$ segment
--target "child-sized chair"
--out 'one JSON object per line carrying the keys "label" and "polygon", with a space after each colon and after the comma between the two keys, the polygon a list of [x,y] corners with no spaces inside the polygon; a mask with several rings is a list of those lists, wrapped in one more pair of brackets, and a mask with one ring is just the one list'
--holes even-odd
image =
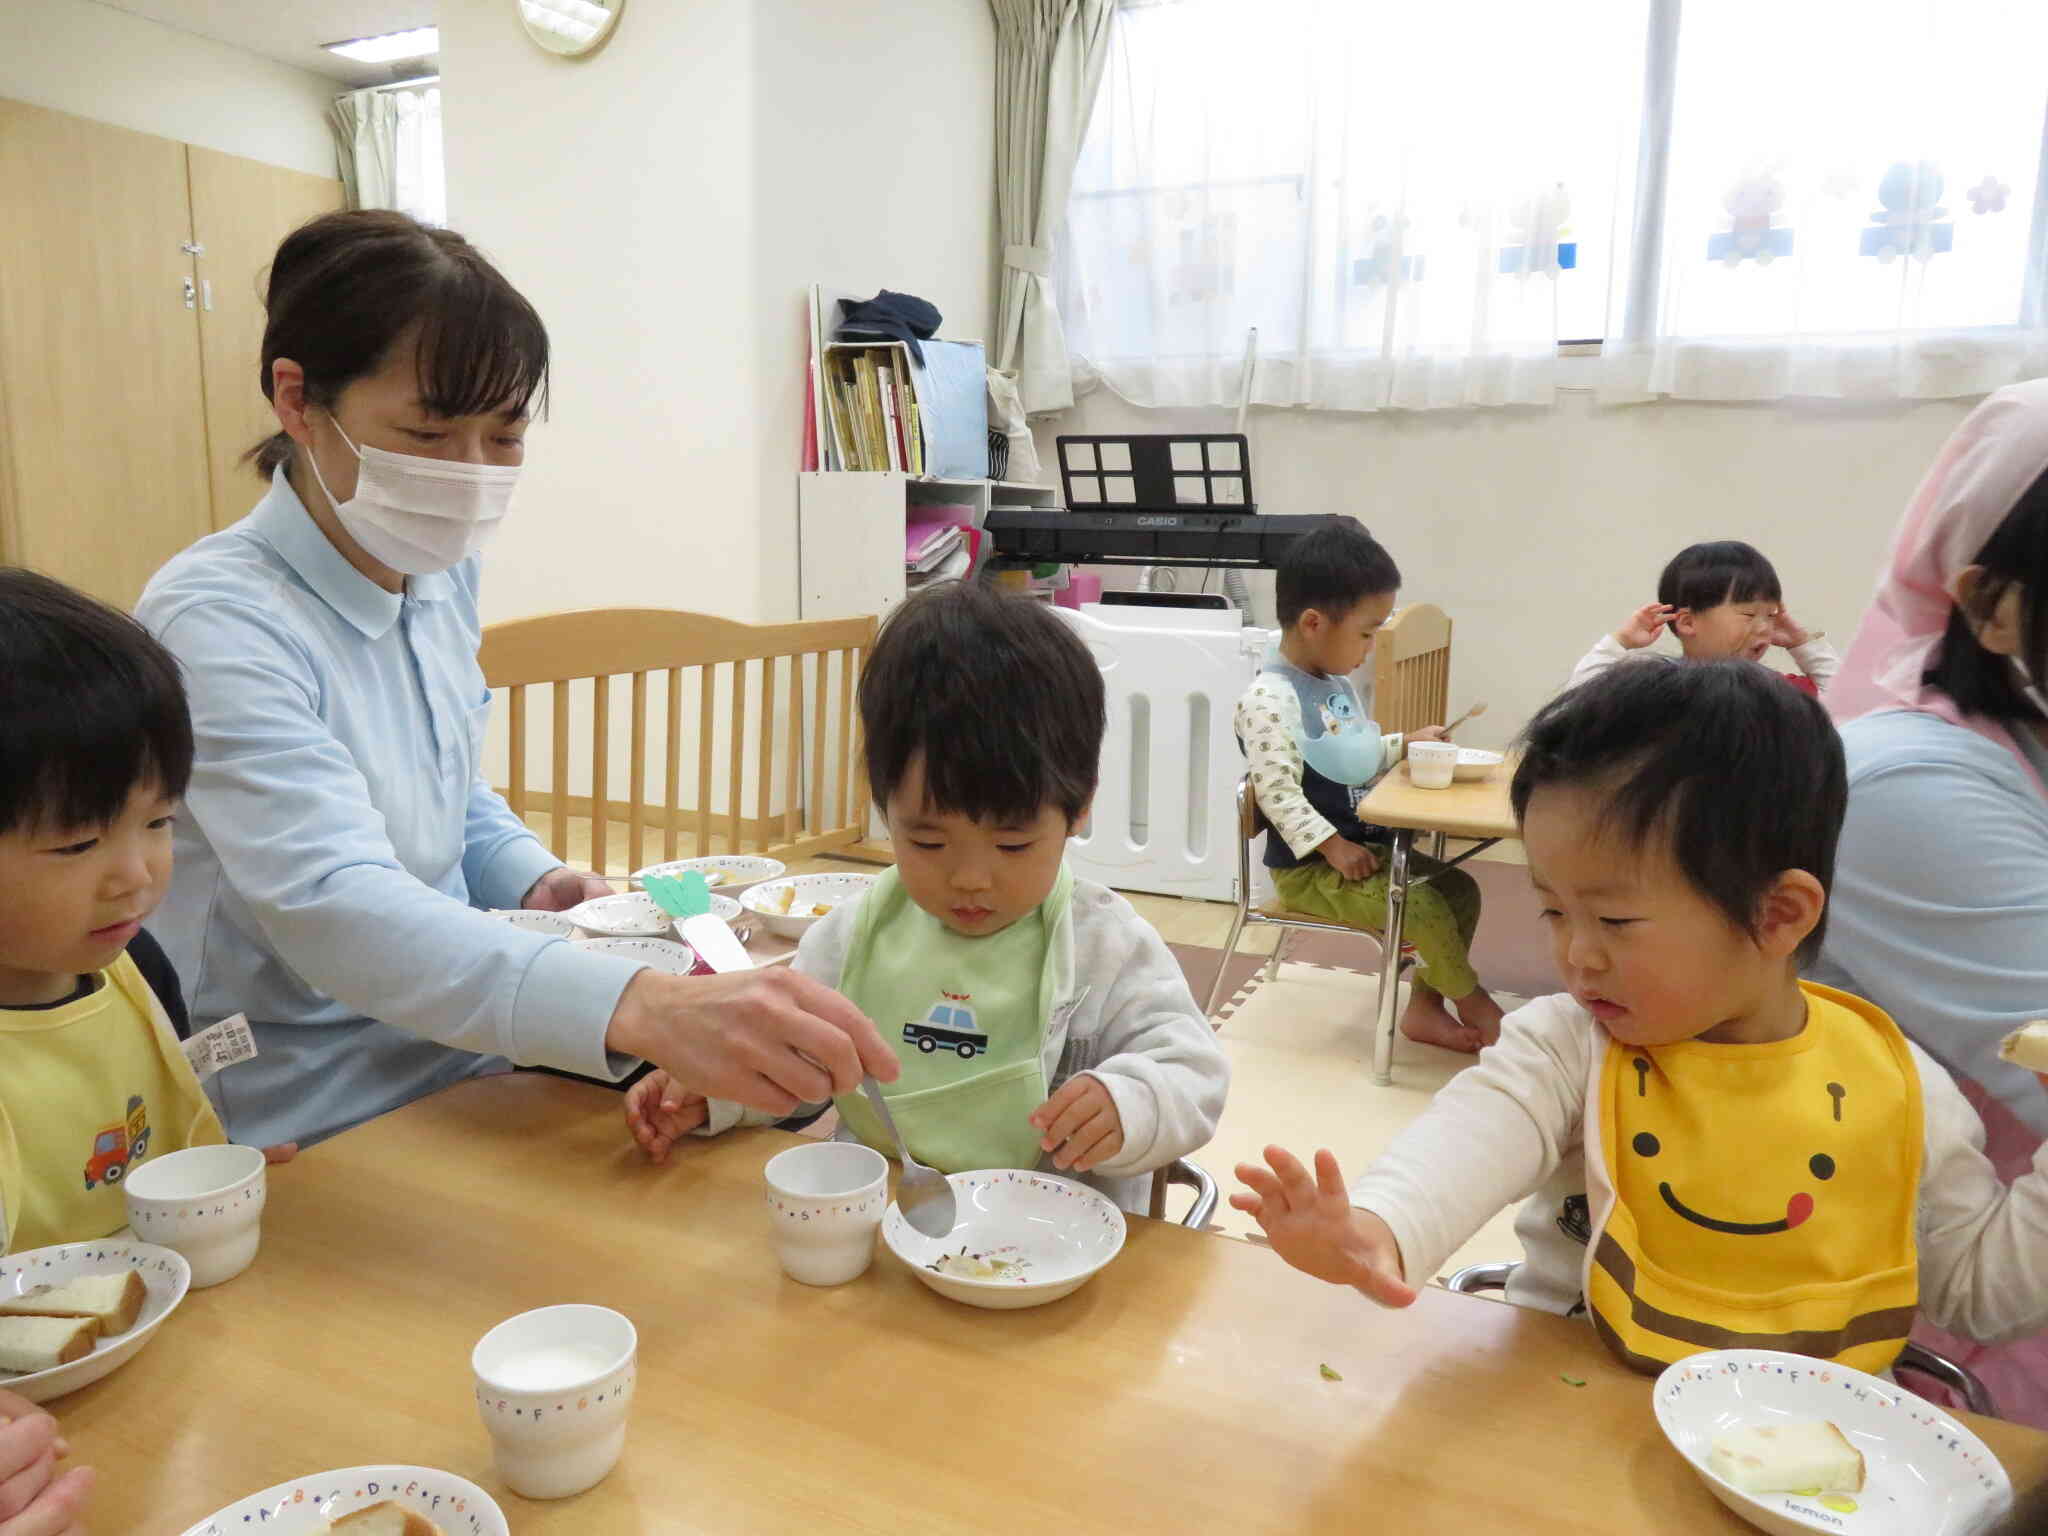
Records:
{"label": "child-sized chair", "polygon": [[1432,604],[1410,604],[1397,611],[1379,631],[1373,649],[1373,694],[1370,713],[1382,731],[1403,733],[1426,726],[1444,724],[1448,719],[1449,676],[1452,621],[1442,609]]}
{"label": "child-sized chair", "polygon": [[[1995,1399],[1979,1379],[1967,1368],[1918,1343],[1907,1341],[1894,1367],[1896,1372],[1914,1371],[1960,1395],[1971,1412],[1988,1417],[1997,1417]],[[1472,1264],[1453,1273],[1445,1283],[1447,1289],[1465,1294],[1504,1289],[1518,1264],[1510,1262]]]}
{"label": "child-sized chair", "polygon": [[[1259,805],[1249,776],[1240,780],[1235,794],[1238,811],[1238,870],[1236,882],[1236,908],[1216,976],[1206,1003],[1207,1014],[1213,1018],[1221,1000],[1229,965],[1246,924],[1277,925],[1281,928],[1265,970],[1268,981],[1276,974],[1291,932],[1298,928],[1378,939],[1374,930],[1360,928],[1317,915],[1286,908],[1277,900],[1265,906],[1252,905],[1252,849],[1255,841],[1271,828]],[[1399,966],[1404,970],[1417,962],[1413,946],[1403,944]]]}

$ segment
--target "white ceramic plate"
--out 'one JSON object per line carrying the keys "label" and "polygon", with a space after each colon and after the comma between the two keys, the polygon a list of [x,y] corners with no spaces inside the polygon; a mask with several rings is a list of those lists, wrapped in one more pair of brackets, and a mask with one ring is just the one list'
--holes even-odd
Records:
{"label": "white ceramic plate", "polygon": [[[1043,1305],[1072,1293],[1115,1258],[1124,1244],[1127,1226],[1121,1209],[1091,1187],[1054,1175],[1018,1170],[987,1170],[950,1175],[956,1202],[956,1226],[946,1239],[928,1238],[911,1227],[893,1200],[886,1210],[882,1227],[884,1242],[929,1288],[952,1299],[987,1309],[1014,1309]],[[1011,1268],[1000,1278],[971,1278],[934,1269],[944,1257],[964,1254],[987,1261],[1000,1260]]]}
{"label": "white ceramic plate", "polygon": [[562,913],[532,910],[494,909],[487,914],[512,926],[530,931],[558,937],[574,937],[576,926]]}
{"label": "white ceramic plate", "polygon": [[1487,750],[1460,747],[1453,778],[1461,782],[1488,778],[1504,762],[1503,754]]}
{"label": "white ceramic plate", "polygon": [[434,1521],[449,1536],[509,1536],[508,1522],[496,1502],[479,1487],[453,1474],[417,1466],[377,1465],[327,1471],[282,1483],[233,1503],[187,1529],[183,1536],[237,1536],[246,1530],[261,1529],[268,1536],[325,1536],[328,1521],[384,1501],[393,1501]]}
{"label": "white ceramic plate", "polygon": [[[871,874],[837,873],[798,876],[768,881],[750,888],[739,899],[746,914],[779,936],[798,940],[823,914],[812,911],[817,904],[831,907],[861,898],[877,877]],[[778,911],[784,891],[789,892],[788,911]]]}
{"label": "white ceramic plate", "polygon": [[[1655,1385],[1653,1400],[1659,1427],[1724,1505],[1772,1536],[1803,1536],[1809,1532],[1847,1532],[1875,1536],[1972,1536],[2007,1508],[2012,1496],[2010,1481],[1996,1457],[1976,1436],[1946,1413],[1892,1383],[1840,1365],[1776,1351],[1738,1350],[1698,1353],[1665,1369]],[[1792,1419],[1831,1420],[1866,1459],[1865,1487],[1855,1495],[1746,1494],[1707,1469],[1714,1436],[1743,1424]]]}
{"label": "white ceramic plate", "polygon": [[191,1272],[187,1261],[173,1250],[130,1239],[110,1238],[95,1242],[61,1245],[26,1251],[0,1260],[0,1296],[16,1297],[40,1285],[63,1284],[84,1277],[134,1269],[142,1275],[147,1295],[135,1326],[123,1334],[98,1340],[92,1353],[74,1362],[40,1372],[11,1377],[0,1373],[0,1385],[35,1403],[44,1403],[104,1378],[136,1354],[188,1293]]}
{"label": "white ceramic plate", "polygon": [[714,889],[735,896],[752,885],[785,875],[786,867],[781,861],[761,856],[727,855],[711,855],[665,862],[634,872],[630,880],[635,889],[641,888],[647,875],[679,876],[690,870],[701,871]]}
{"label": "white ceramic plate", "polygon": [[673,939],[604,938],[575,941],[576,947],[596,952],[616,955],[637,961],[655,970],[674,975],[688,975],[693,971],[696,961],[695,952],[687,945]]}

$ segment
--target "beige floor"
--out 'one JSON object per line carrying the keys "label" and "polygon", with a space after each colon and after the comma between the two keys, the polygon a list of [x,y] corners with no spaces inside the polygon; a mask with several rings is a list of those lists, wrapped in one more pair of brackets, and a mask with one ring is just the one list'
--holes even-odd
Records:
{"label": "beige floor", "polygon": [[[1253,992],[1221,1030],[1233,1066],[1232,1094],[1215,1138],[1196,1158],[1215,1176],[1226,1198],[1216,1218],[1219,1229],[1238,1238],[1256,1230],[1255,1223],[1227,1206],[1238,1161],[1258,1159],[1267,1144],[1276,1140],[1302,1155],[1327,1144],[1349,1173],[1362,1169],[1469,1059],[1398,1039],[1392,1087],[1376,1087],[1371,1080],[1372,983],[1355,974],[1284,961],[1277,979]],[[1168,943],[1220,947],[1229,933],[1229,905],[1130,892],[1131,902]],[[1442,1274],[1468,1263],[1520,1258],[1510,1212],[1503,1212],[1452,1257]],[[1246,953],[1270,954],[1277,929],[1252,927],[1238,946]],[[875,867],[824,857],[792,864],[793,873]],[[588,863],[588,825],[571,824],[570,862]],[[1519,863],[1519,847],[1503,843],[1488,855]],[[607,874],[620,878],[629,872],[621,852],[608,861]],[[613,824],[611,851],[626,848],[625,827]],[[540,835],[547,836],[545,815],[530,818]],[[1370,965],[1372,949],[1362,944],[1362,964]],[[1509,1008],[1519,1000],[1500,997]]]}

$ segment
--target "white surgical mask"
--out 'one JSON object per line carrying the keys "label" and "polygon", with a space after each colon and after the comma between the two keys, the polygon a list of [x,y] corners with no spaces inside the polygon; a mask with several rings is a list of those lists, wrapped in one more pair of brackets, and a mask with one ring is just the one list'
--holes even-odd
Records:
{"label": "white surgical mask", "polygon": [[405,575],[423,576],[448,570],[481,548],[507,514],[521,468],[476,464],[390,452],[376,447],[357,448],[330,413],[336,431],[360,462],[355,494],[346,502],[338,501],[326,485],[314,454],[306,454],[314,476],[345,530],[372,558]]}

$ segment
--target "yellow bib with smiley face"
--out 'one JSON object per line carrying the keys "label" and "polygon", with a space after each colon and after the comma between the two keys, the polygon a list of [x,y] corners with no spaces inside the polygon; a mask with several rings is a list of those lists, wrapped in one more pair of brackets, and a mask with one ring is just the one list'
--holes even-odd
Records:
{"label": "yellow bib with smiley face", "polygon": [[1845,993],[1806,983],[1807,1025],[1795,1038],[1753,1046],[1690,1041],[1650,1049],[1609,1042],[1600,1082],[1600,1147],[1617,1199],[1593,1254],[1587,1300],[1600,1335],[1625,1363],[1650,1372],[1703,1349],[1783,1349],[1879,1373],[1899,1354],[1917,1311],[1916,1215],[1922,1156],[1922,1100],[1917,1071],[1900,1030],[1880,1009]]}

